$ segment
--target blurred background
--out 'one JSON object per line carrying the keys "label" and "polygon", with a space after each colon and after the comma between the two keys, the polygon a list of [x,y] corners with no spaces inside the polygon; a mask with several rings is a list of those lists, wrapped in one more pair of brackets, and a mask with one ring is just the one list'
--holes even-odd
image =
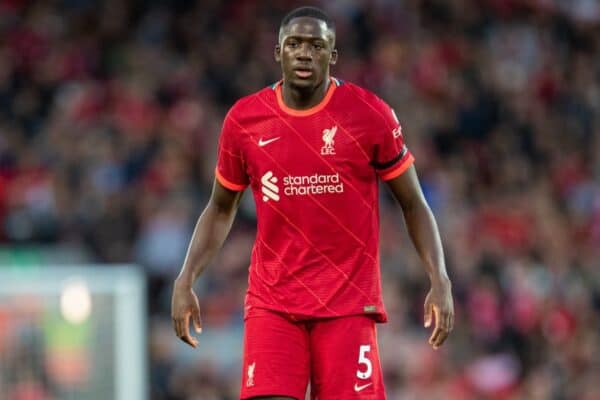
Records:
{"label": "blurred background", "polygon": [[[195,221],[206,203],[212,183],[217,141],[222,119],[234,101],[281,78],[272,56],[280,19],[294,7],[307,4],[299,1],[188,1],[0,0],[0,271],[13,280],[0,279],[0,397],[12,400],[121,399],[114,389],[123,365],[114,358],[127,347],[114,347],[111,340],[123,326],[147,351],[138,383],[146,381],[144,398],[174,400],[234,400],[239,393],[243,300],[256,221],[251,197],[247,194],[222,252],[198,284],[204,327],[197,351],[181,344],[170,329],[170,286],[182,263]],[[309,3],[325,8],[335,18],[340,59],[332,74],[373,90],[395,108],[427,197],[441,229],[456,301],[456,328],[443,348],[436,352],[427,344],[428,332],[422,328],[423,304],[429,281],[406,234],[401,212],[384,187],[381,192],[381,256],[384,292],[390,322],[378,328],[387,391],[389,399],[600,399],[600,250],[600,2],[596,0],[334,0]],[[117,294],[108,302],[95,298],[103,269],[119,286],[121,268],[130,271],[142,302],[117,318]],[[49,265],[104,265],[99,270],[84,266],[72,271],[84,282],[67,296],[64,283]],[[76,304],[75,318],[61,307],[64,301]],[[55,288],[50,292],[37,291],[40,280]],[[131,271],[123,263],[139,265]]]}

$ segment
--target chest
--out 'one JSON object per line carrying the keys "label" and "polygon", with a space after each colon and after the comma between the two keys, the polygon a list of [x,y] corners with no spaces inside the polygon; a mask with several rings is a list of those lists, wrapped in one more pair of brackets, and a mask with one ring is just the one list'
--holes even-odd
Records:
{"label": "chest", "polygon": [[282,175],[340,174],[344,176],[350,176],[354,179],[367,179],[373,172],[370,166],[372,148],[369,138],[368,124],[349,120],[342,121],[334,115],[329,114],[306,118],[282,118],[275,116],[269,116],[258,118],[249,124],[241,146],[247,173],[250,178],[261,177],[267,171],[275,171]]}

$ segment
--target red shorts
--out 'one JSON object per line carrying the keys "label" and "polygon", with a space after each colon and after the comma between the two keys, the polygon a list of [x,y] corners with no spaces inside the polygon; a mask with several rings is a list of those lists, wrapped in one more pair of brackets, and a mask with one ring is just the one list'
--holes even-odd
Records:
{"label": "red shorts", "polygon": [[353,316],[295,322],[284,314],[263,310],[254,314],[245,320],[244,348],[241,399],[248,399],[261,396],[280,396],[291,397],[298,400],[305,400],[308,382],[310,382],[311,400],[383,400],[385,396],[382,374],[379,359],[375,324],[374,320],[366,316]]}

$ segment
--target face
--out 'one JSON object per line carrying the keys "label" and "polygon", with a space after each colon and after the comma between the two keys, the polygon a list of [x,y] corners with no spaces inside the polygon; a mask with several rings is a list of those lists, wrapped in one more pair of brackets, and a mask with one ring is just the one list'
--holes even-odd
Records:
{"label": "face", "polygon": [[294,87],[308,89],[318,87],[324,80],[329,78],[329,71],[330,65],[334,65],[337,59],[337,52],[334,48],[335,38],[333,31],[328,28],[325,22],[315,18],[307,17],[299,17],[291,20],[281,31],[279,37],[279,43],[275,49],[275,60],[281,64],[283,77],[286,83]]}

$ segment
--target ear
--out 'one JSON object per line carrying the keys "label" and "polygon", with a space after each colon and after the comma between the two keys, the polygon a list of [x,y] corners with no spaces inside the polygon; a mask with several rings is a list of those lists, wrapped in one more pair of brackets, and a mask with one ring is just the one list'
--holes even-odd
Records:
{"label": "ear", "polygon": [[329,65],[335,65],[337,61],[338,57],[338,53],[337,49],[333,49],[335,50],[332,50],[330,60]]}
{"label": "ear", "polygon": [[281,48],[279,44],[277,44],[274,49],[274,58],[277,63],[280,63],[281,61]]}

